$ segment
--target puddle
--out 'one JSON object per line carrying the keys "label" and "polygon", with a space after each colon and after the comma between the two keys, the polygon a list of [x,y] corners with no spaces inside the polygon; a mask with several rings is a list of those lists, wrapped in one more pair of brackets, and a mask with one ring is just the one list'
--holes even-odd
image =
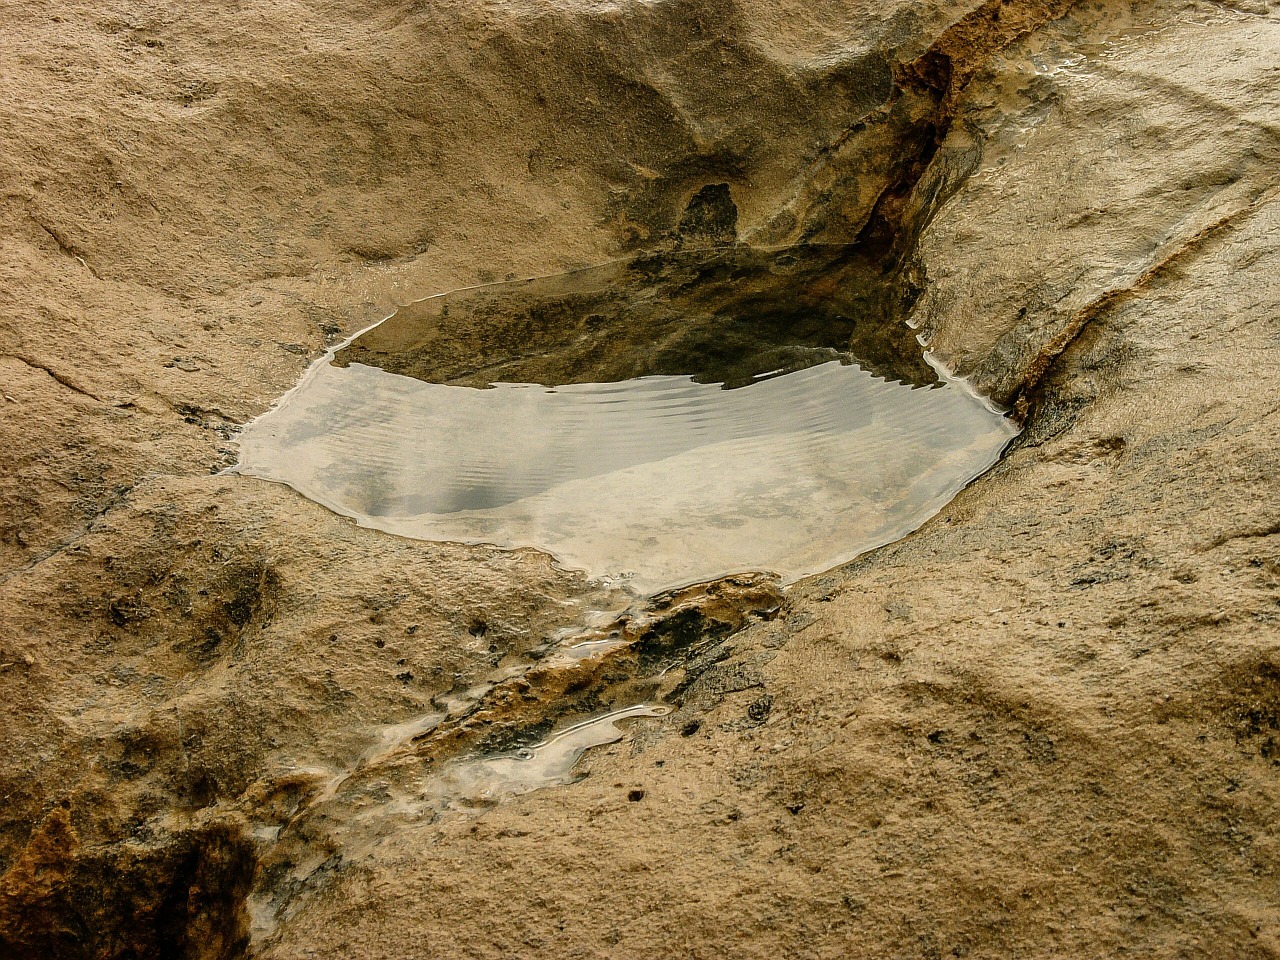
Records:
{"label": "puddle", "polygon": [[664,705],[639,704],[567,728],[540,744],[503,755],[472,758],[452,762],[423,782],[419,802],[427,808],[438,812],[446,809],[465,810],[487,807],[503,799],[551,786],[570,783],[579,778],[572,771],[585,750],[617,742],[625,736],[617,723],[632,718],[665,716],[672,709]]}
{"label": "puddle", "polygon": [[366,526],[416,538],[538,547],[595,576],[616,578],[642,593],[744,570],[768,570],[790,580],[825,569],[909,533],[994,462],[1016,430],[963,386],[935,373],[906,325],[895,319],[877,274],[846,247],[814,247],[769,252],[747,248],[656,255],[546,278],[460,290],[413,304],[324,357],[274,410],[245,427],[237,472],[284,483]]}

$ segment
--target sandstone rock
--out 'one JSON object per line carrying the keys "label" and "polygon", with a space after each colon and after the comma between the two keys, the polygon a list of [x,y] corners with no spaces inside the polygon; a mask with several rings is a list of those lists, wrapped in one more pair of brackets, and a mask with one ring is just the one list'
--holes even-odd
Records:
{"label": "sandstone rock", "polygon": [[[24,957],[783,956],[1271,956],[1280,951],[1277,862],[1280,561],[1276,546],[1276,50],[1280,11],[1273,3],[890,3],[818,0],[396,4],[81,5],[20,0],[5,19],[0,127],[0,368],[5,374],[0,475],[0,954]],[[760,597],[654,653],[661,689],[631,656],[522,690],[495,673],[539,670],[555,642],[609,625],[628,599],[534,552],[412,542],[357,528],[281,487],[216,473],[234,460],[234,432],[296,382],[311,355],[411,300],[456,286],[732,241],[859,243],[938,358],[1026,417],[1026,433],[1004,461],[916,534],[765,601]],[[579,783],[525,794],[482,812],[411,817],[387,798],[419,776],[437,714],[498,718],[514,744],[643,691],[672,695],[671,716],[637,721],[629,741],[586,756]],[[359,791],[316,805],[327,785],[368,767]]]}

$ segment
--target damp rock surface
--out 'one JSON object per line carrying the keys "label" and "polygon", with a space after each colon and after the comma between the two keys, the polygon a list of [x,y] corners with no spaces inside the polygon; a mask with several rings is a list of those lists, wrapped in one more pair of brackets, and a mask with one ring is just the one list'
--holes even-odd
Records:
{"label": "damp rock surface", "polygon": [[[245,428],[237,472],[282,482],[364,525],[410,537],[545,548],[569,566],[622,582],[639,593],[745,570],[771,570],[791,580],[832,566],[911,531],[994,461],[1016,430],[961,384],[938,377],[903,321],[884,312],[887,290],[868,296],[857,261],[840,249],[743,251],[654,257],[551,277],[446,294],[405,308],[317,364],[275,410]],[[494,382],[487,377],[540,377],[540,383]]]}
{"label": "damp rock surface", "polygon": [[573,781],[573,769],[585,751],[622,740],[624,733],[617,723],[635,718],[664,716],[671,708],[661,705],[642,704],[620,709],[557,731],[545,741],[504,754],[474,757],[445,766],[421,786],[418,799],[421,804],[439,809],[458,809],[478,811],[508,798]]}

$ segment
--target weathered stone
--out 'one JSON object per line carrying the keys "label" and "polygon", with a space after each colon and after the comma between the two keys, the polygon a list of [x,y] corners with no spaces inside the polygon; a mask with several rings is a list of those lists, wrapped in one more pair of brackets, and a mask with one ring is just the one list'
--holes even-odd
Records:
{"label": "weathered stone", "polygon": [[[825,0],[396,4],[70,5],[16,4],[2,33],[0,252],[0,440],[0,953],[17,957],[586,956],[1118,955],[1271,956],[1280,950],[1276,725],[1280,559],[1276,552],[1277,134],[1280,9],[1273,3],[861,3]],[[1026,417],[1028,431],[1004,462],[908,539],[787,591],[785,619],[733,619],[731,650],[704,652],[717,631],[654,628],[650,665],[673,690],[696,662],[706,688],[699,715],[642,720],[631,747],[589,755],[580,783],[518,797],[483,814],[406,822],[390,798],[450,751],[543,729],[633,687],[640,655],[556,675],[545,662],[559,635],[592,635],[625,601],[533,552],[410,542],[355,527],[280,487],[215,473],[235,458],[229,436],[296,382],[309,356],[414,299],[460,286],[730,242],[856,245],[941,360]],[[353,770],[352,790],[316,802]]]}

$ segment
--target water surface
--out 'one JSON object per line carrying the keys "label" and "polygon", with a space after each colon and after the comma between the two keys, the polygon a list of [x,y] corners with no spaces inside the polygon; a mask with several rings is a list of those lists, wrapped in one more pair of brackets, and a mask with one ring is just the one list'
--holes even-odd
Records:
{"label": "water surface", "polygon": [[[824,247],[817,258],[755,251],[667,256],[547,278],[462,291],[412,305],[317,364],[275,410],[246,427],[238,472],[283,482],[364,525],[409,537],[539,547],[594,575],[623,579],[640,593],[744,570],[772,570],[788,580],[819,571],[911,532],[996,459],[1015,429],[962,385],[936,375],[907,329],[882,314],[854,262]],[[829,275],[841,269],[857,296],[840,296]],[[512,373],[540,382],[503,382]]]}

